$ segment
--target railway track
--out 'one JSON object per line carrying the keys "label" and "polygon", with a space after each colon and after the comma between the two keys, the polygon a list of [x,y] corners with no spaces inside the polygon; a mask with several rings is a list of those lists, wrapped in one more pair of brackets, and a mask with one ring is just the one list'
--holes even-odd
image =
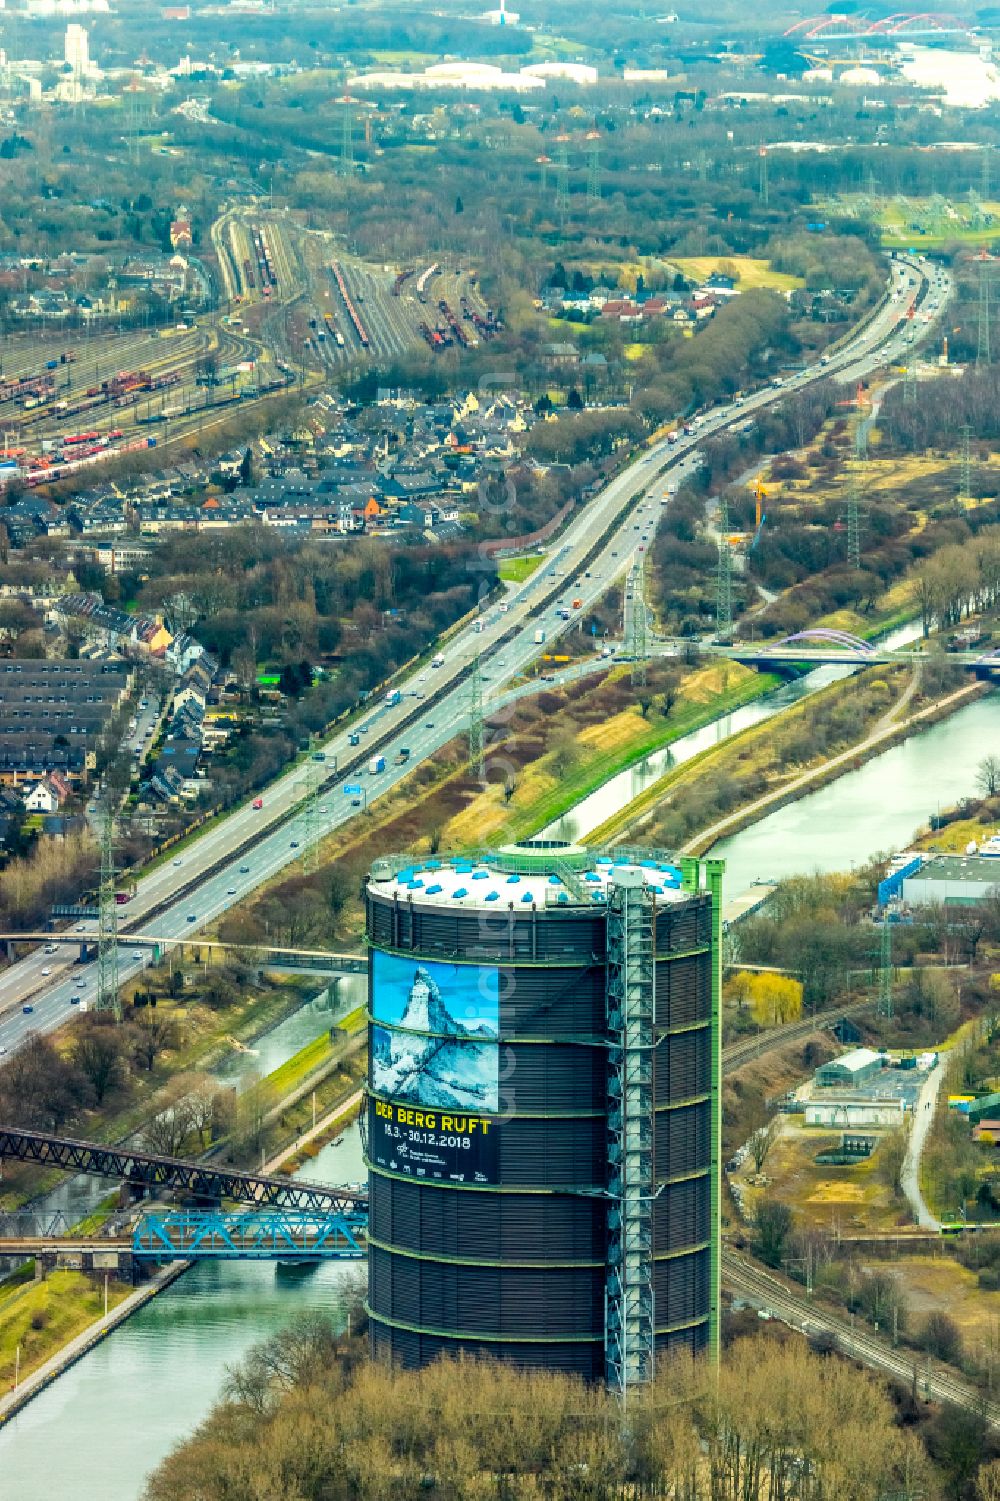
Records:
{"label": "railway track", "polygon": [[839,1352],[922,1392],[925,1397],[982,1413],[991,1427],[1000,1428],[1000,1404],[986,1399],[981,1391],[954,1372],[918,1352],[894,1346],[890,1339],[851,1325],[850,1321],[819,1305],[806,1294],[800,1294],[781,1277],[733,1250],[723,1249],[722,1278],[730,1290],[795,1329],[811,1337],[822,1334],[833,1340]]}
{"label": "railway track", "polygon": [[851,1018],[871,1009],[872,1003],[869,999],[816,1012],[807,1017],[767,1032],[759,1036],[733,1043],[722,1049],[722,1066],[724,1074],[733,1072],[747,1063],[777,1048],[831,1027],[843,1017]]}

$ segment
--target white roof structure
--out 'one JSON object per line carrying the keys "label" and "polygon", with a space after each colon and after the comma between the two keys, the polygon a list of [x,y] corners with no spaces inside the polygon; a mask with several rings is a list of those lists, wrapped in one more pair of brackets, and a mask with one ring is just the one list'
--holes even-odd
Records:
{"label": "white roof structure", "polygon": [[554,79],[567,80],[583,85],[596,84],[599,76],[596,68],[588,65],[564,61],[549,61],[529,65],[520,70],[523,75],[544,79]]}
{"label": "white roof structure", "polygon": [[474,90],[528,92],[545,88],[545,79],[523,72],[509,73],[494,65],[469,61],[455,61],[432,65],[422,72],[400,72],[389,70],[379,70],[357,75],[348,80],[348,88],[363,90],[379,88],[392,89],[454,88]]}
{"label": "white roof structure", "polygon": [[680,867],[656,859],[630,861],[612,854],[596,856],[590,864],[578,860],[585,852],[575,847],[552,848],[550,860],[541,847],[512,847],[478,859],[455,857],[415,859],[410,863],[374,861],[368,885],[373,894],[416,904],[478,909],[577,907],[606,902],[609,883],[626,873],[640,877],[662,903],[687,900],[691,893],[683,890]]}

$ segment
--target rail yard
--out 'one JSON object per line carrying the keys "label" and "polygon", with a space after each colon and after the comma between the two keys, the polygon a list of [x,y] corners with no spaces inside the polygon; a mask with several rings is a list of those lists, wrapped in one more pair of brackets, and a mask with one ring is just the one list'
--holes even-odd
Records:
{"label": "rail yard", "polygon": [[32,488],[63,479],[107,460],[199,437],[239,407],[291,387],[310,388],[371,361],[390,362],[425,344],[435,352],[475,348],[500,328],[497,317],[479,296],[475,273],[430,261],[424,266],[391,267],[359,261],[322,231],[308,230],[269,209],[225,211],[212,227],[202,258],[214,257],[215,307],[183,310],[176,323],[156,328],[92,326],[13,336],[5,340],[0,388],[0,474]]}

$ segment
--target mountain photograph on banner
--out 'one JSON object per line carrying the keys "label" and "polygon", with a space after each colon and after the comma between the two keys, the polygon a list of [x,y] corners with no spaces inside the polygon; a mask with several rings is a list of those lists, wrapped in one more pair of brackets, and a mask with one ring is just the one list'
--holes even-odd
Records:
{"label": "mountain photograph on banner", "polygon": [[489,1113],[498,1110],[498,1049],[499,1025],[498,974],[495,967],[446,964],[432,961],[419,962],[377,952],[373,955],[372,998],[372,1088],[377,1094],[430,1107],[470,1109]]}

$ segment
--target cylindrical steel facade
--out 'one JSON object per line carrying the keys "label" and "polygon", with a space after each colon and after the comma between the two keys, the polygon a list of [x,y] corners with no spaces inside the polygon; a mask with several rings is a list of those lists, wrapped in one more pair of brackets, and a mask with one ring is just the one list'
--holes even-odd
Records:
{"label": "cylindrical steel facade", "polygon": [[[369,1306],[374,1354],[409,1367],[464,1350],[598,1378],[604,1377],[609,1240],[607,917],[603,905],[573,882],[568,896],[529,903],[498,855],[459,872],[465,888],[441,877],[369,882],[366,927],[373,955],[369,973]],[[709,1339],[712,1268],[713,1074],[712,896],[705,892],[673,890],[652,908],[655,967],[655,1037],[652,1110],[653,1172],[658,1193],[653,1208],[652,1279],[656,1348],[706,1349]],[[484,868],[498,907],[463,905]]]}

